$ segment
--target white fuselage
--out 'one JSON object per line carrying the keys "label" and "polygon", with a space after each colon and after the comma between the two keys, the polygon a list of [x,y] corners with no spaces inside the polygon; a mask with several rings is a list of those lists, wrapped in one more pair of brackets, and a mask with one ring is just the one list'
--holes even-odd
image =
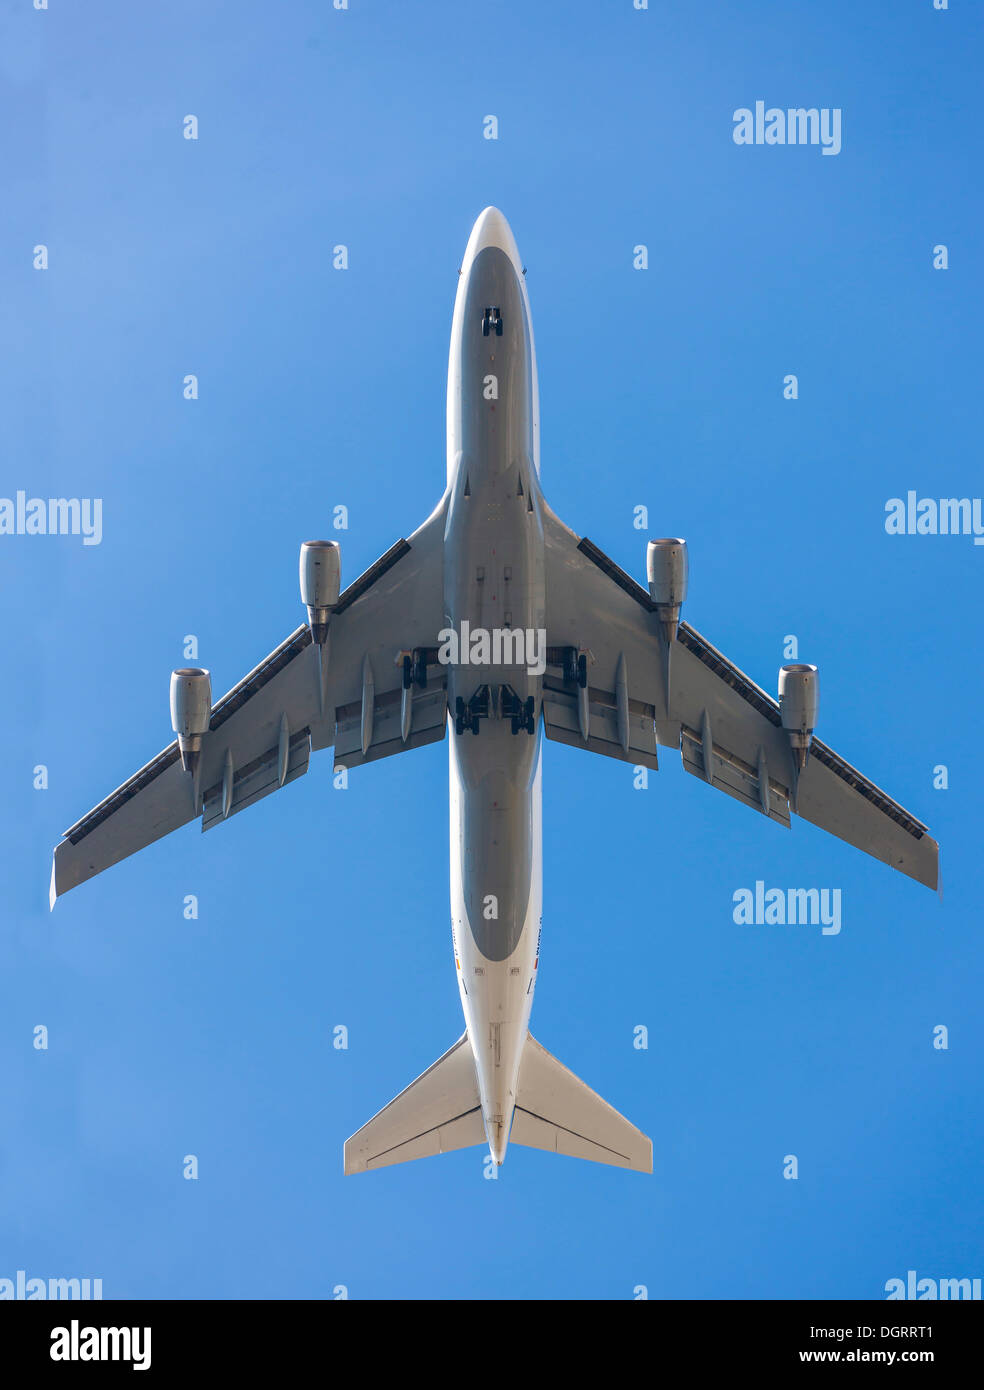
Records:
{"label": "white fuselage", "polygon": [[[469,635],[448,667],[450,724],[450,900],[455,961],[468,1036],[474,1054],[486,1130],[493,1158],[501,1163],[508,1140],[536,978],[542,908],[541,739],[540,724],[541,680],[534,657],[544,641],[543,533],[540,506],[538,404],[535,355],[523,269],[508,225],[498,211],[489,208],[475,225],[460,273],[451,336],[447,409],[448,510],[445,549],[445,625],[460,637]],[[516,630],[523,629],[522,661],[517,661]],[[522,708],[523,725],[514,733],[516,707]]]}

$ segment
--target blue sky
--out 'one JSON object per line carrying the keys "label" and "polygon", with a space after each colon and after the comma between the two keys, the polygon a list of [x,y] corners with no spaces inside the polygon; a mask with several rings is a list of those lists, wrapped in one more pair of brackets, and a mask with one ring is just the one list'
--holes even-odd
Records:
{"label": "blue sky", "polygon": [[[967,537],[886,536],[888,498],[980,494],[980,10],[962,0],[743,4],[401,3],[101,3],[36,12],[23,0],[0,15],[7,148],[0,238],[4,315],[2,495],[102,497],[104,538],[1,536],[4,928],[0,941],[0,1275],[102,1276],[106,1297],[233,1297],[590,1297],[879,1297],[891,1277],[983,1275],[979,744],[976,729],[984,555]],[[788,633],[821,669],[821,737],[930,825],[942,846],[945,900],[800,821],[786,833],[687,776],[670,753],[642,792],[626,767],[551,743],[544,750],[545,912],[534,1035],[654,1139],[652,1178],[513,1147],[495,1182],[479,1148],[344,1180],[342,1142],[461,1034],[447,916],[447,750],[433,747],[359,771],[337,792],[323,753],[307,777],[206,837],[191,825],[46,909],[50,853],[62,830],[168,742],[167,679],[191,633],[220,693],[300,623],[296,548],[348,507],[342,570],[349,580],[425,517],[443,489],[447,348],[457,269],[474,216],[492,202],[509,217],[525,262],[539,357],[544,491],[562,517],[642,580],[647,533],[690,539],[689,621],[770,691]],[[735,926],[732,894],[756,881],[842,890],[843,929]],[[842,109],[843,148],[735,146],[732,114],[756,102]],[[199,376],[199,400],[182,399],[185,374]],[[332,269],[334,245],[349,247],[349,270]],[[183,920],[184,895],[198,895],[199,920]],[[181,1177],[187,1153],[198,1155],[199,1181]]]}

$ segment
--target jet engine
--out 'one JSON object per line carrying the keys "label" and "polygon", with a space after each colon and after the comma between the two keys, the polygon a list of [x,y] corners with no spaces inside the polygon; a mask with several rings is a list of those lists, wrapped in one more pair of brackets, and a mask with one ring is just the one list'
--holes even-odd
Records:
{"label": "jet engine", "polygon": [[315,540],[303,543],[300,548],[299,568],[301,599],[307,608],[309,624],[313,639],[320,646],[324,646],[327,636],[330,613],[338,601],[340,590],[340,545],[334,541]]}
{"label": "jet engine", "polygon": [[200,754],[203,735],[208,731],[212,707],[210,674],[207,670],[199,668],[179,668],[172,672],[170,684],[170,705],[172,728],[176,734],[184,771],[195,774]]}
{"label": "jet engine", "polygon": [[677,633],[681,606],[687,595],[689,564],[686,540],[678,538],[661,538],[649,541],[647,549],[647,575],[650,594],[668,642],[674,641]]}
{"label": "jet engine", "polygon": [[788,735],[798,772],[806,767],[813,734],[817,722],[819,693],[817,667],[809,664],[792,664],[779,668],[778,691],[782,724]]}

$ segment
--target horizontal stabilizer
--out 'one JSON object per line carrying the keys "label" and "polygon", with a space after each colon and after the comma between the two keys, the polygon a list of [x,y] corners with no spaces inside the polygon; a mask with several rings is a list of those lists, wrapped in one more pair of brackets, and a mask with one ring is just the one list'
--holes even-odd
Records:
{"label": "horizontal stabilizer", "polygon": [[486,1142],[474,1058],[468,1038],[465,1033],[447,1052],[347,1141],[344,1147],[344,1173],[349,1174],[367,1171]]}
{"label": "horizontal stabilizer", "polygon": [[516,1144],[644,1172],[652,1172],[652,1141],[633,1125],[539,1044],[530,1034],[527,1039],[520,1066],[518,1092],[510,1138]]}

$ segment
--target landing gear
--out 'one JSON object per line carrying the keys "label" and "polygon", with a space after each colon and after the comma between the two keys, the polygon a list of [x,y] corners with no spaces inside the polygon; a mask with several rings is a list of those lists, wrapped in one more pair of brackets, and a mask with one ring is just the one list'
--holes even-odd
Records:
{"label": "landing gear", "polygon": [[455,732],[459,735],[469,730],[476,735],[480,732],[480,719],[489,717],[489,686],[483,685],[466,703],[460,695],[455,699]]}
{"label": "landing gear", "polygon": [[483,312],[482,327],[483,336],[489,336],[494,329],[496,336],[502,336],[503,329],[500,311],[498,306],[490,306],[485,308]]}
{"label": "landing gear", "polygon": [[427,685],[427,675],[428,659],[433,655],[433,649],[423,648],[417,648],[411,653],[403,654],[402,671],[402,684],[404,689],[408,689],[414,684],[424,690]]}
{"label": "landing gear", "polygon": [[500,707],[504,717],[509,717],[511,721],[511,731],[514,736],[523,731],[531,735],[535,733],[536,724],[535,699],[531,695],[523,702],[509,686],[503,686],[500,695]]}
{"label": "landing gear", "polygon": [[504,684],[493,690],[485,683],[466,701],[460,696],[455,697],[454,710],[455,733],[461,735],[467,730],[477,735],[480,730],[480,720],[490,718],[490,708],[495,718],[510,719],[512,735],[524,732],[530,735],[535,735],[537,723],[536,699],[532,695],[522,700],[509,685]]}
{"label": "landing gear", "polygon": [[427,682],[427,651],[419,649],[414,651],[413,668],[413,677],[418,687],[422,689],[426,688]]}
{"label": "landing gear", "polygon": [[571,684],[576,684],[583,689],[588,685],[587,673],[588,662],[587,653],[580,653],[576,646],[566,646],[561,648],[548,648],[547,664],[554,662],[561,665],[564,682]]}

